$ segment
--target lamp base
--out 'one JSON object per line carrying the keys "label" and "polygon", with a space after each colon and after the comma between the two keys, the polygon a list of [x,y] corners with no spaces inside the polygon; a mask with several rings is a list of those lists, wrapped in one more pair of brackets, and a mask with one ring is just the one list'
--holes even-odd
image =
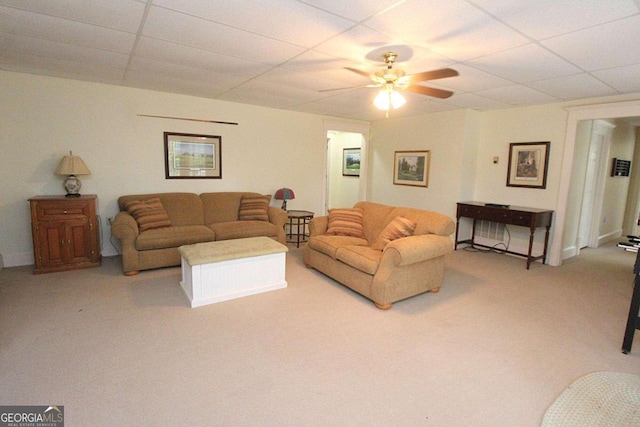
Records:
{"label": "lamp base", "polygon": [[65,180],[63,184],[64,188],[66,189],[67,193],[64,197],[80,197],[79,191],[81,187],[81,183],[79,179],[73,175],[69,175]]}
{"label": "lamp base", "polygon": [[281,209],[286,211],[287,209],[286,205],[287,203],[286,199],[285,201],[284,199],[283,202]]}

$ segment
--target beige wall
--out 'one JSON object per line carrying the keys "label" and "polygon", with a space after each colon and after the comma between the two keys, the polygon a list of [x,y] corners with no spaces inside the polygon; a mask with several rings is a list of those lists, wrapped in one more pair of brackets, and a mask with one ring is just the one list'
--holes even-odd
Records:
{"label": "beige wall", "polygon": [[[82,194],[98,194],[102,229],[103,255],[113,255],[116,251],[109,242],[107,219],[117,213],[117,197],[121,195],[162,191],[207,192],[211,191],[248,190],[272,195],[279,187],[287,186],[295,189],[296,198],[287,206],[291,209],[304,209],[320,212],[324,170],[321,159],[325,156],[326,138],[322,116],[284,111],[178,95],[16,73],[0,72],[0,147],[2,151],[0,162],[3,183],[0,200],[0,250],[6,266],[32,264],[32,246],[28,204],[27,199],[35,195],[64,194],[61,177],[54,176],[53,172],[61,158],[71,150],[82,157],[92,172],[92,176],[82,177]],[[222,179],[190,180],[165,179],[163,131],[216,135],[222,135]],[[238,126],[138,117],[138,113],[239,122]]]}
{"label": "beige wall", "polygon": [[[295,190],[297,198],[288,204],[289,208],[323,212],[326,180],[326,123],[335,119],[320,116],[164,93],[0,71],[0,164],[3,181],[0,200],[0,253],[6,267],[32,263],[32,249],[27,198],[41,194],[63,194],[61,178],[52,174],[60,158],[70,150],[83,158],[93,173],[83,179],[83,194],[98,194],[103,236],[103,255],[114,255],[106,219],[117,213],[116,199],[119,195],[163,191],[189,191],[193,192],[247,190],[271,194],[278,188],[288,186]],[[455,110],[402,119],[391,118],[373,122],[368,136],[366,166],[369,171],[365,184],[367,199],[377,202],[436,210],[455,217],[456,201],[473,200],[556,209],[567,201],[562,200],[566,139],[568,134],[566,105],[551,104],[486,112]],[[165,180],[163,131],[222,135],[222,180]],[[543,190],[506,187],[509,142],[551,141],[547,188]],[[393,155],[395,150],[432,150],[428,188],[393,185]],[[239,122],[237,126],[137,117],[138,113]],[[515,228],[511,242],[513,250],[527,247],[528,232]],[[566,223],[570,229],[576,218],[568,217]],[[497,165],[492,162],[494,156],[500,157]]]}

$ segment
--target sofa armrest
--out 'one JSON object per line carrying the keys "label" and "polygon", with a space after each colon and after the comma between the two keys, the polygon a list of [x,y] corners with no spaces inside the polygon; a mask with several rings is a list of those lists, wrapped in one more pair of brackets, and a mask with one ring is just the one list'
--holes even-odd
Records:
{"label": "sofa armrest", "polygon": [[280,208],[269,206],[268,211],[269,222],[273,223],[275,225],[279,228],[284,228],[284,226],[288,220],[288,216],[286,212]]}
{"label": "sofa armrest", "polygon": [[133,243],[139,234],[139,230],[137,222],[131,215],[126,212],[119,212],[111,223],[111,234],[120,240],[123,247],[128,242]]}
{"label": "sofa armrest", "polygon": [[315,217],[311,219],[308,226],[309,228],[309,237],[311,237],[325,234],[328,228],[328,216],[322,216],[318,217]]}
{"label": "sofa armrest", "polygon": [[393,265],[398,266],[408,265],[445,255],[453,251],[453,241],[448,237],[440,236],[432,234],[427,234],[423,235],[416,235],[393,240],[386,245],[383,251],[382,262],[391,261]]}

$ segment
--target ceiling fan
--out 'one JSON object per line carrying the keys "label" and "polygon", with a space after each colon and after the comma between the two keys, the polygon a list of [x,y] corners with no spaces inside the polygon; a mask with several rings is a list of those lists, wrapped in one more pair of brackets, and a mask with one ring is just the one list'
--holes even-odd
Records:
{"label": "ceiling fan", "polygon": [[[386,69],[377,71],[372,74],[366,72],[355,68],[345,67],[348,70],[369,78],[374,82],[372,84],[356,87],[378,87],[383,88],[373,103],[379,108],[388,111],[390,107],[397,108],[407,102],[395,89],[400,89],[423,95],[444,99],[453,95],[453,92],[419,85],[415,83],[426,81],[457,76],[460,74],[455,70],[450,68],[446,68],[423,72],[411,75],[405,75],[404,71],[393,67],[398,55],[396,52],[387,52],[383,54],[384,61],[387,65]],[[353,88],[342,88],[321,90],[321,92]]]}

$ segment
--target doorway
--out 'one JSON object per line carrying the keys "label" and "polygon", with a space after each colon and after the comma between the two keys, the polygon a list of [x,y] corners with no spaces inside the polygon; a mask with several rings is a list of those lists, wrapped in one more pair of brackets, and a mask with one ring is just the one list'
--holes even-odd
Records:
{"label": "doorway", "polygon": [[[367,159],[368,125],[361,125],[352,123],[334,122],[325,122],[326,148],[325,166],[326,168],[323,203],[326,214],[330,208],[351,207],[358,201],[366,200],[367,188]],[[356,161],[359,166],[357,173],[355,166]]]}
{"label": "doorway", "polygon": [[576,138],[579,122],[583,120],[590,120],[632,117],[640,116],[640,101],[628,101],[624,102],[568,107],[567,127],[565,138],[565,147],[562,162],[559,192],[558,196],[557,211],[555,217],[554,233],[549,256],[549,265],[560,266],[564,258],[565,248],[571,244],[565,241],[565,234],[568,209],[568,201],[570,200],[571,180],[572,171],[574,166],[573,159],[576,146]]}
{"label": "doorway", "polygon": [[592,129],[589,144],[589,149],[579,226],[577,248],[577,256],[580,250],[587,247],[597,248],[599,244],[599,229],[605,186],[605,178],[610,149],[612,129],[616,126],[602,120],[594,120],[592,124]]}

